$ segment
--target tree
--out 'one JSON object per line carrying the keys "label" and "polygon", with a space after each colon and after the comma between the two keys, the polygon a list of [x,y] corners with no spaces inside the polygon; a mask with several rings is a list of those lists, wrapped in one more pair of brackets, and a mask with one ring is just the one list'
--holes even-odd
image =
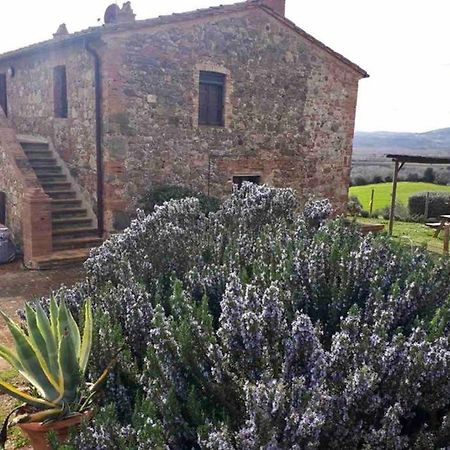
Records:
{"label": "tree", "polygon": [[432,167],[428,167],[424,172],[423,181],[431,183],[434,183],[435,179],[435,175],[434,171]]}

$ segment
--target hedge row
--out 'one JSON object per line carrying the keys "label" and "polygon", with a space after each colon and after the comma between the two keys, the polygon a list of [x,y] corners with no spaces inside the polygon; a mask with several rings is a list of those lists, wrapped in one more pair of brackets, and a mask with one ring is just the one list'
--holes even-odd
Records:
{"label": "hedge row", "polygon": [[425,213],[427,195],[429,195],[428,217],[438,217],[444,214],[450,214],[450,193],[444,192],[420,192],[410,196],[408,202],[408,208],[411,216],[423,216]]}

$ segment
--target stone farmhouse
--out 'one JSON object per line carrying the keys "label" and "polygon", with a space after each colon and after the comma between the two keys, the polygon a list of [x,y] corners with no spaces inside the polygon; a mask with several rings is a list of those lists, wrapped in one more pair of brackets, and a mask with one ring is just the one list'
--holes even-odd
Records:
{"label": "stone farmhouse", "polygon": [[303,199],[311,195],[330,198],[338,210],[343,210],[347,201],[356,105],[359,80],[368,76],[365,71],[308,34],[285,17],[285,0],[249,0],[241,3],[144,20],[136,20],[130,3],[109,6],[105,14],[105,24],[72,34],[62,24],[51,40],[0,55],[0,193],[0,222],[5,221],[24,250],[25,263],[38,268],[86,256],[86,249],[99,244],[109,233],[122,229],[128,224],[140,195],[152,185],[180,184],[214,196],[227,196],[233,184],[246,180],[281,187],[293,187]]}

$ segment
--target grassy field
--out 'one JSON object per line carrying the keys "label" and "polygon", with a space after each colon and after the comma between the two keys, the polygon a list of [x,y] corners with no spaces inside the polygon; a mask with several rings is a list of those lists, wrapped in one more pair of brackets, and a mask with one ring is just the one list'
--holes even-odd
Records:
{"label": "grassy field", "polygon": [[[440,233],[438,238],[433,238],[434,230],[419,223],[405,222],[395,221],[393,233],[393,237],[406,245],[410,245],[424,247],[430,251],[440,254],[443,254],[443,233]],[[357,222],[363,223],[380,224],[384,224],[386,232],[388,229],[388,221],[383,219],[371,219],[358,217]]]}
{"label": "grassy field", "polygon": [[[373,184],[362,186],[354,186],[350,188],[350,195],[358,197],[363,206],[364,209],[368,211],[370,202],[372,189],[375,190],[373,210],[384,208],[390,205],[392,188],[392,183],[381,183],[379,184]],[[443,191],[450,192],[450,186],[445,186],[428,183],[418,182],[398,182],[397,200],[407,206],[409,196],[417,192],[432,191]]]}

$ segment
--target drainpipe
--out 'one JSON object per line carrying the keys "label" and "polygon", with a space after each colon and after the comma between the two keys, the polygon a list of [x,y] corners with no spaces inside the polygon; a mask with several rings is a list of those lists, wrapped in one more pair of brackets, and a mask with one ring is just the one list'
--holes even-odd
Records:
{"label": "drainpipe", "polygon": [[90,41],[86,41],[85,47],[87,52],[93,56],[94,60],[95,82],[95,117],[96,139],[96,158],[97,180],[97,207],[98,229],[99,237],[103,238],[104,232],[104,182],[103,159],[102,141],[103,139],[102,106],[102,91],[101,68],[101,59],[95,48],[92,47]]}

